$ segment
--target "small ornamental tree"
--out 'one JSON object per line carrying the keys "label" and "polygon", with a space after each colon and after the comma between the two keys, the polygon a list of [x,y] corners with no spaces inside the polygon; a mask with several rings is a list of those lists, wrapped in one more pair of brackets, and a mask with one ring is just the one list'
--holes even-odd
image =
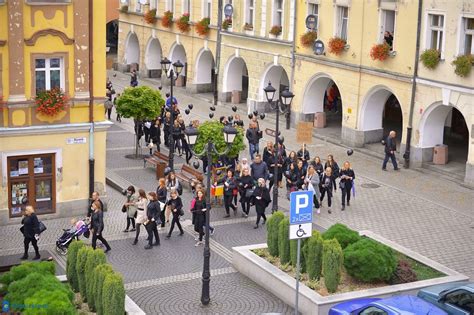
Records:
{"label": "small ornamental tree", "polygon": [[328,41],[329,52],[336,55],[340,55],[344,49],[344,48],[346,44],[346,40],[343,39],[338,37],[333,37]]}
{"label": "small ornamental tree", "polygon": [[85,276],[86,270],[85,270],[87,259],[88,253],[92,251],[92,248],[88,246],[83,246],[85,247],[80,248],[77,255],[76,270],[78,281],[79,287],[79,291],[81,295],[83,301],[86,301],[87,297],[86,281]]}
{"label": "small ornamental tree", "polygon": [[[141,86],[127,88],[117,100],[117,113],[124,118],[133,118],[135,122],[144,120],[145,119],[154,119],[160,115],[165,102],[159,91],[146,86]],[[136,143],[135,155],[138,156],[138,146],[139,142],[138,133],[138,124],[136,124],[135,136],[137,140]]]}
{"label": "small ornamental tree", "polygon": [[205,36],[209,33],[210,29],[209,24],[210,26],[210,18],[206,17],[197,22],[195,26],[196,28],[196,33],[200,35],[201,36]]}
{"label": "small ornamental tree", "polygon": [[466,77],[470,74],[474,60],[474,55],[461,55],[456,58],[452,63],[455,67],[455,72],[458,76],[462,77]]}
{"label": "small ornamental tree", "polygon": [[300,40],[301,44],[305,47],[309,48],[313,45],[317,38],[317,32],[315,31],[307,31],[307,32],[302,35],[301,34]]}
{"label": "small ornamental tree", "polygon": [[156,14],[156,9],[150,9],[145,13],[144,18],[145,22],[149,24],[153,24],[155,22]]}
{"label": "small ornamental tree", "polygon": [[167,12],[164,12],[161,22],[163,27],[170,28],[171,28],[173,20],[173,12],[169,11],[165,11]]}
{"label": "small ornamental tree", "polygon": [[377,44],[372,47],[370,53],[371,58],[374,60],[384,61],[385,60],[389,57],[390,47],[388,44],[384,43],[382,44]]}
{"label": "small ornamental tree", "polygon": [[290,262],[290,251],[289,230],[289,226],[290,226],[288,217],[285,217],[285,218],[281,220],[278,226],[278,230],[279,234],[278,239],[278,243],[279,255],[281,264],[285,264]]}
{"label": "small ornamental tree", "polygon": [[67,255],[66,272],[67,278],[70,285],[73,290],[73,291],[78,292],[79,290],[77,274],[76,269],[77,256],[79,249],[86,245],[83,242],[74,240],[69,246]]}
{"label": "small ornamental tree", "polygon": [[125,292],[124,285],[122,277],[118,273],[112,273],[106,274],[102,289],[103,291],[102,296],[103,308],[102,310],[104,315],[110,315],[125,314]]}
{"label": "small ornamental tree", "polygon": [[324,282],[327,289],[330,293],[336,292],[338,286],[340,282],[341,274],[341,270],[343,263],[343,253],[342,249],[337,240],[334,239],[330,240],[324,241],[323,246],[323,252],[322,273],[324,277]]}
{"label": "small ornamental tree", "polygon": [[86,262],[85,268],[86,272],[85,277],[86,282],[87,300],[89,309],[94,310],[96,309],[96,304],[94,286],[94,270],[96,266],[106,263],[106,258],[105,253],[101,250],[96,249],[92,251],[88,252]]}
{"label": "small ornamental tree", "polygon": [[190,18],[190,14],[188,13],[184,13],[176,22],[176,24],[178,28],[181,32],[182,33],[188,32],[190,29],[190,22],[189,24]]}
{"label": "small ornamental tree", "polygon": [[[198,129],[199,135],[196,142],[195,147],[195,152],[203,152],[205,144],[209,141],[213,143],[218,151],[221,152],[225,151],[227,145],[225,141],[223,132],[224,126],[220,122],[215,120],[210,120],[212,121],[207,121],[199,125]],[[238,132],[233,142],[229,151],[226,156],[232,158],[237,156],[245,149],[244,138],[244,130],[240,127],[236,127]],[[216,152],[212,152],[212,156],[213,162],[217,162],[220,156],[215,153]]]}
{"label": "small ornamental tree", "polygon": [[105,277],[109,274],[113,274],[114,270],[110,264],[101,264],[94,268],[94,272],[95,276],[93,280],[93,289],[95,293],[96,309],[96,313],[99,315],[103,314],[103,289]]}
{"label": "small ornamental tree", "polygon": [[434,49],[427,49],[420,55],[420,59],[424,66],[429,69],[435,69],[439,63],[440,59],[440,53],[438,50]]}
{"label": "small ornamental tree", "polygon": [[323,248],[323,239],[318,231],[314,230],[311,236],[306,243],[303,249],[303,252],[305,256],[306,268],[310,279],[314,279],[319,280],[321,273],[322,266]]}
{"label": "small ornamental tree", "polygon": [[277,211],[268,219],[266,229],[267,227],[267,241],[268,249],[270,253],[270,255],[274,256],[278,256],[279,255],[278,244],[278,234],[279,224],[285,217],[285,216],[281,211]]}
{"label": "small ornamental tree", "polygon": [[40,91],[37,95],[35,99],[36,111],[42,114],[53,117],[65,110],[65,107],[68,101],[68,98],[63,92],[60,88],[55,88],[48,90]]}

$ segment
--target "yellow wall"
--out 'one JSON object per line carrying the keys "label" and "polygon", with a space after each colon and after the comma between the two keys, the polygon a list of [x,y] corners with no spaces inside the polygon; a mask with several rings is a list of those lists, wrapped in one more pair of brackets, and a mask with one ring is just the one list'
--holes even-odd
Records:
{"label": "yellow wall", "polygon": [[[0,73],[1,75],[0,79],[3,92],[4,93],[0,92],[3,96],[3,100],[7,100],[6,99],[9,93],[8,81],[8,63],[9,57],[8,50],[8,46],[0,46],[0,53],[1,57],[2,69]],[[0,5],[0,40],[8,40],[8,24],[7,7],[5,3],[4,5]]]}

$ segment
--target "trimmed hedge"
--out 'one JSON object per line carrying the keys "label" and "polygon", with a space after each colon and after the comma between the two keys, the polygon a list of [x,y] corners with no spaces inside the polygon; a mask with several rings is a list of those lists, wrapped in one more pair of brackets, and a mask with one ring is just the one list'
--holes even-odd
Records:
{"label": "trimmed hedge", "polygon": [[103,303],[103,315],[112,315],[125,314],[125,292],[123,280],[119,274],[115,273],[107,273],[103,285],[102,301]]}
{"label": "trimmed hedge", "polygon": [[96,306],[95,304],[96,309],[96,313],[100,315],[103,314],[103,302],[102,304],[103,298],[102,299],[103,292],[103,288],[104,282],[106,275],[114,273],[112,266],[109,264],[102,264],[94,268],[93,289],[95,296],[95,301],[97,301]]}
{"label": "trimmed hedge", "polygon": [[338,286],[340,282],[341,274],[341,270],[343,263],[344,258],[343,253],[341,246],[335,238],[330,240],[325,240],[323,244],[323,254],[322,269],[322,273],[324,277],[324,282],[327,289],[330,293],[336,292]]}
{"label": "trimmed hedge", "polygon": [[89,252],[93,251],[92,247],[87,246],[83,246],[85,247],[80,248],[77,255],[76,270],[78,281],[79,287],[79,291],[83,300],[83,301],[87,301],[87,296],[86,281],[85,277],[86,269],[85,270],[87,260],[87,256]]}
{"label": "trimmed hedge", "polygon": [[95,275],[94,272],[94,268],[99,265],[104,264],[107,262],[106,258],[105,253],[101,250],[96,249],[88,252],[87,255],[85,267],[86,296],[88,304],[90,310],[95,310],[96,308],[95,292],[93,290],[93,279]]}
{"label": "trimmed hedge", "polygon": [[281,264],[285,264],[289,262],[290,262],[290,251],[289,230],[289,226],[290,226],[288,217],[285,217],[284,219],[279,222],[278,229],[278,235],[279,233],[278,242],[278,248],[280,260]]}
{"label": "trimmed hedge", "polygon": [[77,254],[80,248],[84,247],[85,245],[82,241],[78,241],[74,240],[69,246],[67,255],[66,272],[67,277],[68,281],[72,288],[74,292],[78,292],[79,291],[79,287],[76,269],[77,259]]}
{"label": "trimmed hedge", "polygon": [[357,232],[349,228],[345,225],[338,223],[333,225],[326,231],[322,235],[324,240],[336,239],[339,243],[343,249],[350,245],[355,243],[361,239],[361,238]]}
{"label": "trimmed hedge", "polygon": [[368,238],[364,238],[359,241],[347,247],[344,251],[344,265],[348,274],[359,280],[366,282],[387,281],[391,278],[395,271],[397,266],[397,258],[392,249]]}
{"label": "trimmed hedge", "polygon": [[[290,259],[291,265],[296,267],[297,263],[297,240],[290,240]],[[306,243],[307,243],[307,239],[303,239],[301,240],[300,255],[300,272],[302,273],[306,272],[306,264],[305,257],[303,253],[303,249]]]}
{"label": "trimmed hedge", "polygon": [[320,234],[318,230],[313,230],[312,235],[308,240],[305,245],[303,249],[304,257],[305,255],[306,268],[309,278],[319,280],[321,275],[323,254],[323,239]]}
{"label": "trimmed hedge", "polygon": [[267,224],[266,229],[267,227],[267,241],[268,249],[270,253],[270,255],[274,256],[278,256],[279,255],[278,240],[279,224],[285,217],[285,215],[280,211],[276,211],[268,220],[266,224]]}
{"label": "trimmed hedge", "polygon": [[44,261],[42,262],[24,262],[18,266],[13,267],[10,271],[4,274],[0,278],[0,282],[6,286],[10,285],[12,282],[20,280],[33,273],[38,273],[44,275],[55,275],[55,266],[54,262],[50,261]]}
{"label": "trimmed hedge", "polygon": [[32,296],[25,299],[25,304],[30,305],[36,305],[39,307],[33,308],[28,308],[24,310],[23,314],[28,315],[55,315],[59,314],[64,315],[71,315],[78,314],[74,304],[68,300],[68,295],[62,291],[58,290],[50,291],[45,289],[41,289],[40,291],[35,292]]}

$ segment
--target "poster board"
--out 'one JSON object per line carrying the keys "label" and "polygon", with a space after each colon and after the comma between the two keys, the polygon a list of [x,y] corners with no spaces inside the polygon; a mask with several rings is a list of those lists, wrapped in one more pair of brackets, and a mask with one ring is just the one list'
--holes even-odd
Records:
{"label": "poster board", "polygon": [[312,142],[313,136],[312,132],[313,130],[313,122],[298,122],[297,127],[297,135],[296,140],[298,144],[311,144]]}

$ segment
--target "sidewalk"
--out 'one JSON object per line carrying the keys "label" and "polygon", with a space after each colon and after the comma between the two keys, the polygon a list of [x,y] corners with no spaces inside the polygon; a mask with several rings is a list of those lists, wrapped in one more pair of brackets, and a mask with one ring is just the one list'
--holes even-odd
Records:
{"label": "sidewalk", "polygon": [[[349,158],[345,153],[345,147],[316,139],[308,146],[312,156],[318,155],[324,158],[331,153],[340,164],[349,159],[356,173],[356,185],[357,195],[345,212],[339,211],[340,195],[336,192],[332,216],[325,211],[314,219],[319,225],[326,226],[338,222],[346,224],[358,230],[369,229],[387,238],[469,276],[474,278],[474,265],[470,257],[474,251],[474,215],[472,208],[474,201],[474,192],[434,173],[420,173],[419,171],[403,169],[399,172],[381,171],[381,161],[377,158],[356,152]],[[190,95],[181,88],[175,88],[175,94],[182,108],[190,102],[195,105],[188,119],[207,120],[210,105],[198,95]],[[297,150],[295,129],[287,130],[283,129],[282,133],[288,150]],[[128,85],[128,76],[117,72],[115,77],[109,75],[117,91]],[[226,116],[233,114],[229,104],[216,107],[215,117]],[[274,121],[269,113],[265,119],[260,122],[262,129],[269,128],[274,129]],[[246,105],[240,104],[237,112],[248,125]],[[160,86],[159,80],[140,79],[140,84],[155,87]],[[125,120],[120,126],[132,132],[133,126]],[[280,199],[281,206],[287,209],[288,205],[286,199]],[[285,128],[283,122],[280,127]]]}

